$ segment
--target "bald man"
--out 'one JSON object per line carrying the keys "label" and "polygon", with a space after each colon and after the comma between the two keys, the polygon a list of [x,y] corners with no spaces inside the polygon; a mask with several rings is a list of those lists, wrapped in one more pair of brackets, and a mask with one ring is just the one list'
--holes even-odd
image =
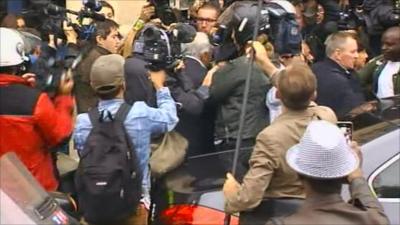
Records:
{"label": "bald man", "polygon": [[367,88],[371,92],[379,98],[384,98],[399,94],[400,94],[400,26],[395,26],[390,28],[385,31],[382,37],[382,52],[383,54],[373,59],[362,69],[358,73],[362,82],[363,86]]}

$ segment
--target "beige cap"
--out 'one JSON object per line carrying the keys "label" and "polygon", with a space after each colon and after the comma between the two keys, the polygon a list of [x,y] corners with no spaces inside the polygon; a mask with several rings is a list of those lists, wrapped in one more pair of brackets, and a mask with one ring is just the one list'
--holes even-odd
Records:
{"label": "beige cap", "polygon": [[110,54],[108,55],[101,56],[93,63],[90,75],[91,83],[92,88],[98,93],[105,94],[110,93],[116,90],[118,86],[122,84],[124,80],[124,67],[125,59],[121,55],[115,54]]}

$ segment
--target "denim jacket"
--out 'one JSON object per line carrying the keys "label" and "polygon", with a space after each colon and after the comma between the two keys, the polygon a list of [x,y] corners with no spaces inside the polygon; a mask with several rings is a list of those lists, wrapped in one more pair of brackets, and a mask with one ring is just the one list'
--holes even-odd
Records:
{"label": "denim jacket", "polygon": [[[143,102],[135,102],[132,107],[124,123],[127,132],[135,147],[136,153],[139,160],[140,167],[143,172],[143,188],[144,204],[148,203],[150,186],[150,176],[148,164],[150,153],[150,138],[152,134],[158,134],[170,131],[175,127],[178,122],[178,120],[175,103],[171,96],[168,88],[161,88],[157,93],[157,102],[158,108],[152,108],[148,106]],[[87,113],[83,113],[78,115],[73,136],[75,147],[77,149],[78,153],[83,150],[87,138],[92,127],[89,117]],[[101,100],[98,105],[99,112],[107,110],[114,116],[123,102],[123,99],[113,99],[111,100]]]}

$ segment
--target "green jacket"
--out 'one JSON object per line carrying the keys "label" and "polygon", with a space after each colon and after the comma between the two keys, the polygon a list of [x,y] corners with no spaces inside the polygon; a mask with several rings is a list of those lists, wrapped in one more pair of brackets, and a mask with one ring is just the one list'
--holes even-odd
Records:
{"label": "green jacket", "polygon": [[[372,92],[373,93],[376,94],[378,89],[378,80],[380,75],[382,71],[386,65],[386,62],[382,55],[376,57],[371,60],[360,70],[358,72],[359,77],[363,87],[364,87],[367,93],[367,96],[370,96]],[[394,93],[395,95],[400,94],[400,70],[395,74],[394,74],[392,79],[393,83]]]}
{"label": "green jacket", "polygon": [[[244,93],[245,82],[248,69],[250,65],[247,58],[244,56],[235,59],[226,63],[226,65],[220,69],[214,74],[211,87],[210,88],[210,101],[217,106],[217,115],[215,127],[216,137],[219,138],[230,138],[235,139],[238,131],[240,114]],[[251,80],[244,126],[243,133],[243,138],[255,138],[260,131],[268,125],[268,111],[265,104],[266,94],[270,86],[270,82],[266,75],[254,64]]]}

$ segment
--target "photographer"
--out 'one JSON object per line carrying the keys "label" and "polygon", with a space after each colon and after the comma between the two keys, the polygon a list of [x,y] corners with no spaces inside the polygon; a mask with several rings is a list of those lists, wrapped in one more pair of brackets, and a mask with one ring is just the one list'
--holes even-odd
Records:
{"label": "photographer", "polygon": [[[189,142],[188,156],[212,151],[213,147],[212,128],[212,123],[208,117],[204,109],[206,100],[209,95],[209,88],[211,81],[213,70],[206,76],[207,68],[201,68],[195,67],[193,63],[188,64],[188,58],[184,57],[185,66],[180,59],[182,54],[180,47],[182,43],[187,43],[186,50],[192,53],[199,50],[204,52],[204,49],[195,48],[200,45],[202,47],[208,46],[207,53],[202,56],[210,55],[210,45],[207,36],[204,34],[203,38],[199,38],[201,35],[195,38],[196,33],[193,27],[189,25],[178,23],[170,28],[170,30],[166,30],[150,24],[146,25],[135,42],[135,47],[133,56],[127,59],[125,65],[127,89],[126,88],[125,99],[131,104],[137,101],[145,101],[151,105],[155,106],[154,90],[149,81],[148,76],[149,71],[166,70],[168,77],[165,84],[170,88],[172,96],[177,103],[180,122],[177,127],[176,131],[183,135]],[[205,59],[210,57],[203,57],[204,63],[208,64]],[[196,52],[196,57],[200,54]]]}
{"label": "photographer", "polygon": [[52,191],[56,190],[58,183],[54,175],[55,169],[53,166],[50,149],[68,138],[72,131],[72,120],[73,100],[71,96],[71,91],[74,83],[70,77],[70,71],[64,71],[56,96],[52,103],[47,94],[33,88],[35,75],[33,74],[25,74],[26,67],[25,62],[26,58],[24,50],[24,42],[19,33],[15,30],[0,27],[0,130],[5,131],[0,137],[0,155],[13,150],[20,158],[40,184],[48,191]]}
{"label": "photographer", "polygon": [[99,21],[95,22],[96,29],[91,38],[91,43],[93,46],[89,52],[83,58],[81,62],[77,67],[76,72],[74,76],[75,83],[74,93],[77,101],[77,105],[78,113],[86,112],[92,107],[96,106],[97,100],[96,96],[90,85],[90,73],[93,62],[99,57],[103,55],[112,54],[117,52],[120,46],[121,37],[118,30],[119,26],[117,23],[112,20],[107,19],[104,21]]}
{"label": "photographer", "polygon": [[[266,94],[269,88],[269,80],[256,65],[251,65],[245,54],[246,44],[252,37],[252,35],[256,21],[257,7],[257,2],[247,2],[234,2],[219,18],[229,18],[228,21],[224,21],[233,31],[233,39],[240,56],[228,62],[214,74],[210,88],[210,101],[217,109],[215,128],[217,143],[216,149],[221,151],[234,149],[239,127],[239,117],[244,94],[246,75],[250,66],[254,66],[250,84],[250,89],[243,131],[242,144],[241,148],[252,147],[255,143],[256,135],[268,124],[268,110],[264,103]],[[246,151],[240,151],[238,169],[238,176],[242,177],[248,168],[248,160],[251,152]],[[260,25],[258,28],[261,33],[266,31],[265,28],[270,25],[269,22],[268,14],[262,14],[260,18]],[[244,22],[245,26],[241,26]]]}
{"label": "photographer", "polygon": [[77,44],[77,34],[73,29],[73,28],[64,23],[63,30],[66,37],[66,40],[57,39],[53,34],[49,34],[49,42],[42,42],[40,38],[34,35],[24,32],[20,32],[24,34],[25,43],[31,46],[29,48],[30,65],[28,68],[30,72],[36,74],[36,83],[35,87],[42,91],[47,92],[50,97],[54,97],[57,91],[62,73],[63,69],[68,69],[72,66],[73,62],[80,54],[80,50]]}

